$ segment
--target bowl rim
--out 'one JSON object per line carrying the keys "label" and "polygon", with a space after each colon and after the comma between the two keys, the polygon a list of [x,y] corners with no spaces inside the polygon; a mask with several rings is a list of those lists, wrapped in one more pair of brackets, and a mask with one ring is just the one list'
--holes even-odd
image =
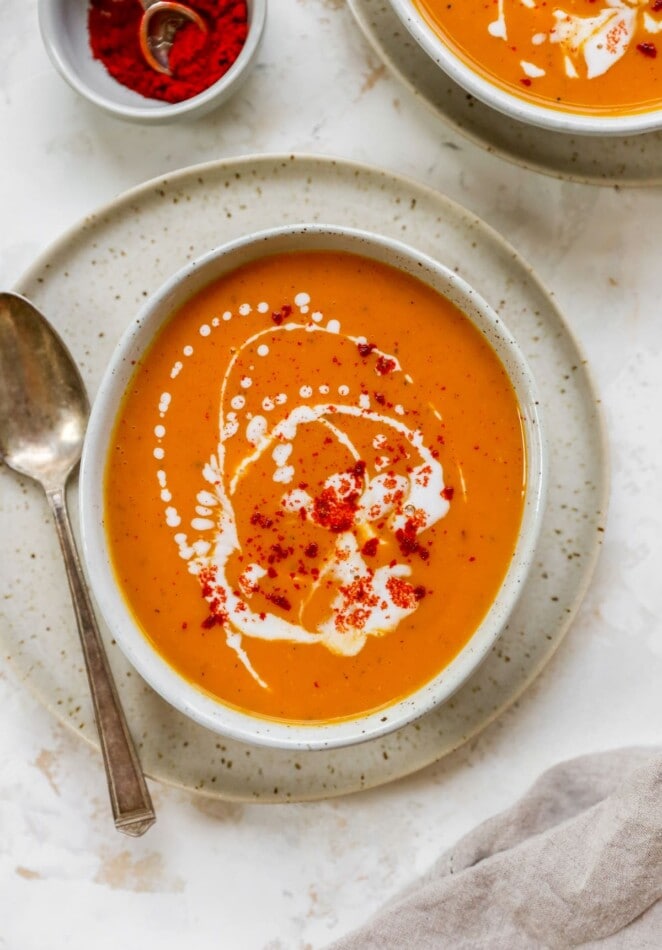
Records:
{"label": "bowl rim", "polygon": [[388,0],[394,12],[413,38],[436,64],[444,72],[459,85],[486,105],[515,120],[547,130],[561,133],[597,136],[623,136],[641,134],[659,129],[662,125],[662,107],[635,113],[626,113],[619,115],[597,115],[579,112],[567,112],[537,103],[509,92],[482,75],[452,50],[419,12],[413,0]]}
{"label": "bowl rim", "polygon": [[[488,303],[465,280],[444,265],[403,242],[361,229],[322,224],[315,222],[267,229],[224,243],[183,266],[150,296],[124,331],[106,369],[93,404],[80,466],[79,495],[83,555],[95,599],[116,641],[136,670],[167,702],[206,728],[244,743],[284,749],[328,749],[360,743],[407,725],[447,700],[468,679],[496,643],[516,603],[532,563],[544,509],[547,484],[547,449],[536,381],[514,337]],[[284,722],[246,713],[209,695],[176,671],[154,647],[133,616],[115,578],[103,524],[103,485],[108,447],[120,401],[134,370],[133,362],[150,344],[176,308],[205,286],[248,261],[268,254],[300,248],[303,241],[310,249],[340,249],[379,260],[406,271],[453,301],[485,336],[503,364],[507,353],[506,370],[517,395],[523,418],[527,462],[524,507],[515,551],[494,602],[468,641],[448,665],[417,690],[403,698],[364,715],[321,723]]]}
{"label": "bowl rim", "polygon": [[[53,65],[69,85],[82,96],[109,114],[131,121],[161,123],[181,117],[193,117],[213,108],[218,98],[218,106],[246,76],[258,50],[264,31],[266,20],[267,0],[248,0],[249,28],[245,43],[236,59],[225,73],[217,81],[197,95],[176,103],[164,102],[160,105],[127,105],[114,102],[98,92],[82,79],[68,57],[64,53],[57,21],[56,5],[54,0],[38,0],[38,22],[43,44]],[[146,98],[146,102],[153,103],[158,101]]]}

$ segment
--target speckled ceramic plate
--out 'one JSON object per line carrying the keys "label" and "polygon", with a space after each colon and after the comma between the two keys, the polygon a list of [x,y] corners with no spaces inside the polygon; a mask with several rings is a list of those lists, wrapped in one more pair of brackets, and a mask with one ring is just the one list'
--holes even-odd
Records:
{"label": "speckled ceramic plate", "polygon": [[[454,750],[512,703],[543,667],[563,637],[585,591],[599,550],[607,488],[603,431],[593,389],[581,354],[549,296],[517,253],[483,222],[446,198],[418,184],[366,166],[313,157],[264,156],[244,158],[187,169],[128,192],[71,231],[41,257],[17,287],[48,315],[78,359],[92,398],[116,341],[141,302],[182,264],[221,243],[259,229],[305,220],[360,227],[406,241],[457,271],[495,307],[516,336],[538,380],[550,435],[549,499],[532,572],[506,631],[481,668],[445,706],[391,735],[349,749],[299,753],[253,748],[217,737],[165,704],[136,674],[104,630],[121,695],[148,775],[163,781],[227,799],[272,801],[314,799],[357,791],[409,774]],[[54,533],[40,488],[4,469],[0,471],[0,536],[3,540],[3,597],[0,624],[3,652],[18,676],[58,718],[92,743],[97,740],[66,582]],[[74,517],[77,497],[72,485],[71,498]]]}
{"label": "speckled ceramic plate", "polygon": [[522,166],[560,178],[594,184],[630,186],[652,185],[662,183],[662,132],[627,137],[571,135],[536,128],[509,118],[477,100],[445,75],[408,32],[394,12],[388,0],[347,0],[357,21],[367,38],[390,69],[441,117],[466,136],[489,151]]}

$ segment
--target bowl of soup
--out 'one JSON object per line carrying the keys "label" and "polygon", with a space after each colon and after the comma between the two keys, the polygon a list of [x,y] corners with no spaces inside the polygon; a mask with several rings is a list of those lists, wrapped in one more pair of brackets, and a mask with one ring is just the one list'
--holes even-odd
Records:
{"label": "bowl of soup", "polygon": [[555,131],[580,134],[629,135],[662,128],[662,54],[662,36],[662,6],[648,0],[559,0],[551,4],[530,0],[465,0],[461,3],[448,3],[444,0],[390,0],[393,9],[410,34],[445,73],[476,98],[514,119]]}
{"label": "bowl of soup", "polygon": [[493,647],[517,599],[533,556],[544,499],[546,454],[535,381],[516,342],[493,309],[458,274],[400,242],[366,232],[314,224],[265,231],[214,250],[177,273],[148,301],[124,334],[111,360],[94,404],[82,461],[80,482],[83,549],[94,594],[115,639],[139,673],[163,698],[207,728],[247,743],[313,749],[353,744],[403,726],[451,697]]}

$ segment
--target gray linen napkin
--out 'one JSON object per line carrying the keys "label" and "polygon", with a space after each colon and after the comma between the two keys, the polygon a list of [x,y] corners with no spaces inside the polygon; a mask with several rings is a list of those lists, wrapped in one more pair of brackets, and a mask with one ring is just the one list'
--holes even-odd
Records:
{"label": "gray linen napkin", "polygon": [[634,748],[583,756],[556,766],[543,774],[515,806],[478,826],[439,859],[429,872],[399,895],[361,929],[333,945],[333,950],[512,950],[535,948],[598,947],[602,950],[662,950],[662,750]]}

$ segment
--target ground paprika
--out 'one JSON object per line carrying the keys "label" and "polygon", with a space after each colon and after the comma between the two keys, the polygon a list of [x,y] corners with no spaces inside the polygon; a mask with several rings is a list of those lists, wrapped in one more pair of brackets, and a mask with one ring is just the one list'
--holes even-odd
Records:
{"label": "ground paprika", "polygon": [[91,0],[88,12],[88,26],[90,45],[93,56],[102,62],[111,76],[119,82],[146,97],[173,103],[188,99],[202,92],[224,75],[239,55],[248,34],[248,12],[245,0],[193,0],[189,4],[207,23],[208,33],[204,34],[193,24],[186,24],[176,33],[169,59],[171,76],[156,72],[144,60],[139,45],[139,26],[143,11],[139,0]]}

